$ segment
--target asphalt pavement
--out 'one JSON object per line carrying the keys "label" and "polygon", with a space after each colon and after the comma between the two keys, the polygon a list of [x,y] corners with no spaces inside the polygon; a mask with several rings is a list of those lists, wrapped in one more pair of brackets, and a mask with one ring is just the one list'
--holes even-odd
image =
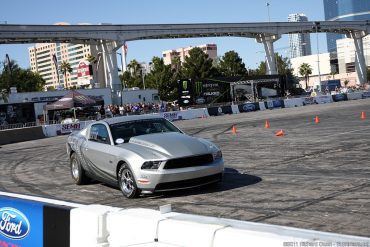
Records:
{"label": "asphalt pavement", "polygon": [[[118,189],[99,183],[82,186],[74,185],[70,175],[69,164],[65,148],[66,136],[62,136],[0,146],[0,191],[19,193],[86,204],[102,204],[126,208],[137,207],[158,209],[160,205],[171,204],[173,211],[303,228],[308,229],[370,237],[370,99],[284,109],[279,109],[180,121],[174,123],[189,134],[211,140],[222,148],[226,167],[223,183],[220,185],[141,197],[137,199],[125,199]],[[280,137],[274,136],[281,129],[286,134]],[[362,110],[366,116],[365,120],[360,119]],[[269,121],[270,128],[265,128],[265,120]],[[236,134],[232,134],[232,126],[235,126]],[[315,123],[316,115],[320,121]]]}

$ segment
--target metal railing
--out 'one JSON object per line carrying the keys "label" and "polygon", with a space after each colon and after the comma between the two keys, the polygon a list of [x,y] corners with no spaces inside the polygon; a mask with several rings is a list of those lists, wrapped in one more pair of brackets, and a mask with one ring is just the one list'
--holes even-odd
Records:
{"label": "metal railing", "polygon": [[52,121],[42,122],[30,122],[22,123],[4,124],[4,123],[0,125],[0,130],[4,130],[20,128],[33,127],[37,126],[46,125],[56,124],[58,123],[54,120],[50,120]]}

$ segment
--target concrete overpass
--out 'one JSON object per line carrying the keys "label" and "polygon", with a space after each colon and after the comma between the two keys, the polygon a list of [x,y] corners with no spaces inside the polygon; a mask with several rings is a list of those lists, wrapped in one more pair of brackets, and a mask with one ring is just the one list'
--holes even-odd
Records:
{"label": "concrete overpass", "polygon": [[[328,32],[345,34],[349,37],[354,39],[356,50],[356,67],[359,83],[367,83],[366,68],[364,55],[362,38],[370,33],[370,21],[315,21],[313,22],[279,22],[257,23],[214,23],[192,24],[153,24],[131,25],[21,25],[0,24],[0,44],[48,43],[64,42],[69,43],[85,43],[97,45],[100,52],[104,54],[107,68],[109,75],[107,85],[111,86],[112,90],[119,90],[120,84],[118,77],[116,52],[125,42],[137,40],[152,39],[191,38],[198,37],[238,37],[253,38],[264,45],[266,54],[267,74],[277,74],[274,56],[274,48],[273,43],[280,38],[282,34],[297,33],[305,33]],[[122,61],[125,63],[125,56]]]}

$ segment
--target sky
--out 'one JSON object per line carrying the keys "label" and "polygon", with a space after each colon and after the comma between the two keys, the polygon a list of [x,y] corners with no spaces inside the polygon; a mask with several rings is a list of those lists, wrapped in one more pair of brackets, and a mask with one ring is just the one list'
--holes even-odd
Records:
{"label": "sky", "polygon": [[[167,24],[190,23],[229,23],[252,22],[274,22],[287,21],[288,14],[295,13],[305,13],[310,22],[324,20],[323,0],[195,0],[143,0],[139,1],[117,0],[77,0],[50,1],[42,0],[12,0],[2,2],[0,9],[0,24],[54,24],[58,22],[67,22],[71,24],[87,23],[94,24],[108,23],[117,24]],[[232,50],[236,51],[248,68],[256,68],[259,63],[264,60],[264,52],[263,45],[258,43],[253,39],[230,37],[203,38],[135,41],[127,42],[128,48],[127,61],[135,60],[148,63],[155,56],[162,57],[162,51],[210,43],[215,43],[218,48],[218,56],[223,56],[225,52]],[[28,48],[33,44],[16,45],[0,44],[0,61],[4,61],[6,54],[22,68],[29,68]],[[326,43],[325,34],[311,34],[312,53],[321,52],[326,52]],[[274,43],[275,51],[288,58],[288,35],[283,35],[281,39]],[[317,49],[317,38],[319,45]]]}

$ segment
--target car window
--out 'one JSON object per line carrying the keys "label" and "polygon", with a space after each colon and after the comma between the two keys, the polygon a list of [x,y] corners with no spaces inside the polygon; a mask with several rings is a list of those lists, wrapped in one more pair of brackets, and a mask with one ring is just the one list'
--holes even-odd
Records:
{"label": "car window", "polygon": [[110,125],[111,132],[114,140],[121,138],[127,143],[131,137],[142,135],[158,133],[169,132],[178,132],[183,133],[178,129],[173,124],[166,120],[161,118],[156,119],[144,119],[117,123]]}
{"label": "car window", "polygon": [[105,125],[101,124],[93,124],[90,129],[90,133],[89,140],[101,143],[110,144],[111,142],[110,143],[109,133]]}

